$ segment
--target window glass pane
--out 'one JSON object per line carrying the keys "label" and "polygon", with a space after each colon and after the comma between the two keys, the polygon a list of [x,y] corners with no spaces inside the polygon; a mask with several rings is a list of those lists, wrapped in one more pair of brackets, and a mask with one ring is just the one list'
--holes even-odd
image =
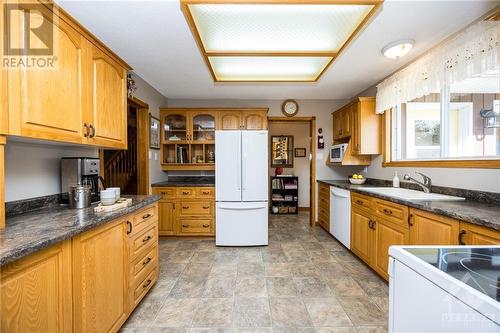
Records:
{"label": "window glass pane", "polygon": [[436,159],[441,157],[441,117],[440,94],[430,94],[401,105],[393,112],[393,130],[392,134],[393,150],[393,160],[418,159]]}
{"label": "window glass pane", "polygon": [[500,78],[499,71],[496,71],[465,80],[450,87],[449,120],[449,130],[447,131],[448,149],[447,157],[457,158],[478,157],[489,157],[500,156],[500,134],[498,121],[500,110]]}

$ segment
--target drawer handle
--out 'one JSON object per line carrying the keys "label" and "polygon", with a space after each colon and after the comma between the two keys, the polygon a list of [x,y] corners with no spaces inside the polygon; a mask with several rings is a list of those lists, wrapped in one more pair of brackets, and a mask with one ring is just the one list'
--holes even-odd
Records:
{"label": "drawer handle", "polygon": [[151,283],[152,281],[153,280],[149,279],[143,284],[143,289],[147,288]]}
{"label": "drawer handle", "polygon": [[132,223],[129,221],[125,222],[127,223],[127,232],[125,233],[129,234],[132,233]]}
{"label": "drawer handle", "polygon": [[142,219],[146,219],[152,216],[152,215],[148,213],[148,214],[143,215],[142,218]]}
{"label": "drawer handle", "polygon": [[183,195],[187,195],[191,192],[184,191],[182,193]]}
{"label": "drawer handle", "polygon": [[203,226],[202,224],[203,228],[207,228],[211,225],[207,224],[203,224]]}
{"label": "drawer handle", "polygon": [[187,228],[190,226],[186,224],[183,224],[182,226],[183,228]]}
{"label": "drawer handle", "polygon": [[208,191],[203,191],[202,194],[207,195],[211,193]]}
{"label": "drawer handle", "polygon": [[149,257],[144,261],[143,261],[142,265],[144,266],[148,264],[152,259],[153,258]]}
{"label": "drawer handle", "polygon": [[142,242],[144,243],[148,241],[153,237],[149,235],[147,236],[144,238],[143,238]]}
{"label": "drawer handle", "polygon": [[467,244],[463,241],[463,237],[466,233],[466,230],[461,230],[459,234],[458,241],[459,239],[459,245],[465,245]]}
{"label": "drawer handle", "polygon": [[159,192],[163,195],[166,195],[168,193],[164,192]]}
{"label": "drawer handle", "polygon": [[356,203],[362,205],[364,205],[364,202],[361,200],[356,200]]}
{"label": "drawer handle", "polygon": [[183,209],[189,209],[189,206],[182,206]]}
{"label": "drawer handle", "polygon": [[204,206],[201,208],[205,209],[209,209],[211,207],[209,206]]}
{"label": "drawer handle", "polygon": [[392,215],[393,214],[392,210],[388,209],[384,209],[383,211],[385,214]]}

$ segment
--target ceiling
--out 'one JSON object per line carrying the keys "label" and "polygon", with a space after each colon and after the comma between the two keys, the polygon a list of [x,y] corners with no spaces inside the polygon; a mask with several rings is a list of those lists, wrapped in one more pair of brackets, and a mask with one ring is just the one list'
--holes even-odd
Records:
{"label": "ceiling", "polygon": [[[214,83],[207,67],[181,11],[179,1],[172,0],[156,1],[104,1],[58,0],[60,5],[133,67],[134,71],[165,96],[172,99],[348,99],[378,82],[434,45],[498,5],[500,1],[386,1],[372,20],[336,61],[331,65],[317,83]],[[392,41],[409,37],[415,40],[415,46],[405,58],[396,61],[385,58],[381,53],[381,49]]]}

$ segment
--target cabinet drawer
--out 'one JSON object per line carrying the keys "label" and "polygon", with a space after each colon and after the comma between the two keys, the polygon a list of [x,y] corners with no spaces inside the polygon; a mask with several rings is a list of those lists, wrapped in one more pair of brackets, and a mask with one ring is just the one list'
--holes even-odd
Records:
{"label": "cabinet drawer", "polygon": [[195,197],[195,190],[192,188],[178,188],[177,191],[177,197],[180,198],[191,198]]}
{"label": "cabinet drawer", "polygon": [[180,215],[186,216],[189,215],[212,215],[213,213],[213,203],[210,201],[182,201],[180,204]]}
{"label": "cabinet drawer", "polygon": [[127,233],[130,237],[134,237],[143,230],[148,227],[157,223],[157,204],[150,206],[131,216],[127,220]]}
{"label": "cabinet drawer", "polygon": [[153,191],[154,194],[161,195],[161,200],[174,200],[176,197],[176,192],[174,188],[154,188]]}
{"label": "cabinet drawer", "polygon": [[327,217],[329,216],[329,208],[325,207],[324,207],[320,205],[318,208],[318,214]]}
{"label": "cabinet drawer", "polygon": [[408,228],[408,206],[401,205],[383,200],[378,199],[374,199],[375,210],[376,214],[383,217],[388,221],[393,222],[406,228]]}
{"label": "cabinet drawer", "polygon": [[129,247],[130,259],[133,260],[137,258],[141,253],[143,249],[145,249],[154,244],[158,244],[158,238],[156,225],[149,228],[140,233],[134,238],[129,241]]}
{"label": "cabinet drawer", "polygon": [[211,234],[213,231],[213,219],[184,219],[180,221],[181,223],[181,234]]}
{"label": "cabinet drawer", "polygon": [[370,209],[372,208],[373,203],[371,198],[360,194],[355,193],[351,193],[351,203],[353,207],[363,208]]}
{"label": "cabinet drawer", "polygon": [[198,198],[211,198],[215,197],[214,193],[214,188],[197,188],[195,191],[197,199]]}
{"label": "cabinet drawer", "polygon": [[134,306],[138,304],[140,301],[156,282],[158,276],[157,269],[155,268],[142,280],[136,285],[134,291],[133,296],[133,300]]}
{"label": "cabinet drawer", "polygon": [[320,186],[319,184],[318,189],[319,197],[326,196],[324,197],[329,197],[329,188],[331,188],[327,185],[320,183]]}
{"label": "cabinet drawer", "polygon": [[134,262],[131,266],[130,285],[135,286],[138,280],[144,275],[143,273],[158,265],[158,246],[154,245],[151,249],[145,252],[145,254],[138,257],[139,259]]}

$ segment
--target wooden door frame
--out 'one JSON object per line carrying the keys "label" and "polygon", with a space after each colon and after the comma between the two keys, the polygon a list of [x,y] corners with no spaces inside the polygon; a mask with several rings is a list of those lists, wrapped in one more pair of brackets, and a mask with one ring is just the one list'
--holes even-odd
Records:
{"label": "wooden door frame", "polygon": [[[150,122],[149,105],[136,97],[129,97],[127,100],[127,113],[129,105],[135,107],[137,111],[137,182],[138,184],[137,193],[145,195],[150,194],[149,173],[149,130]],[[104,178],[104,149],[99,149],[100,167],[100,173]]]}
{"label": "wooden door frame", "polygon": [[316,143],[314,139],[316,132],[316,116],[306,117],[276,117],[268,116],[268,129],[270,122],[305,122],[309,123],[310,137],[310,149],[311,157],[309,165],[310,167],[310,224],[313,227],[316,223]]}

